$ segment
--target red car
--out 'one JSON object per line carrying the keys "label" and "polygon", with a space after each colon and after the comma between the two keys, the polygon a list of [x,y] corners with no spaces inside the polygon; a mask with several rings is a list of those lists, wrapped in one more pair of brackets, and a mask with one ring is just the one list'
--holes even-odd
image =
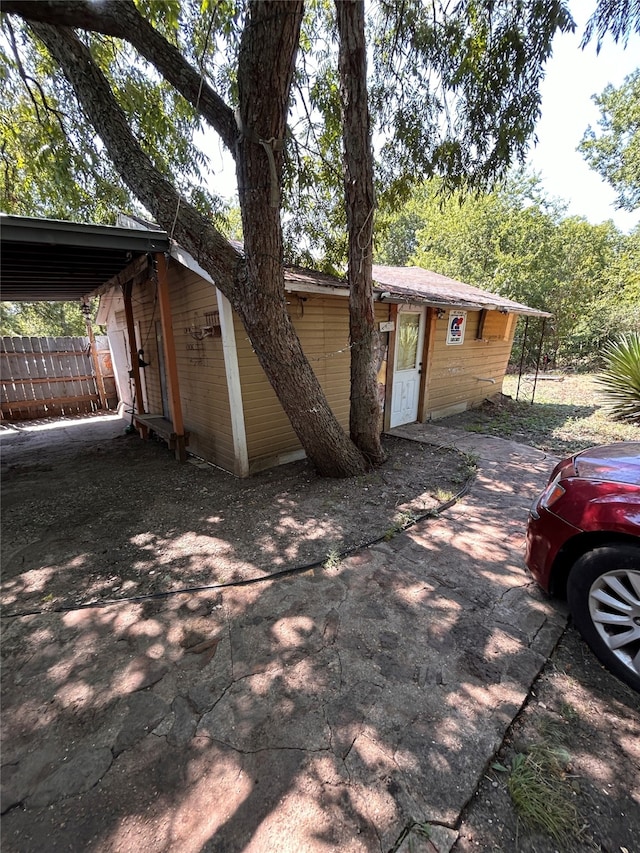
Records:
{"label": "red car", "polygon": [[546,591],[554,595],[566,595],[574,623],[601,662],[618,677],[640,692],[640,442],[622,442],[586,450],[560,462],[553,471],[546,488],[531,508],[527,534],[526,564],[536,580]]}

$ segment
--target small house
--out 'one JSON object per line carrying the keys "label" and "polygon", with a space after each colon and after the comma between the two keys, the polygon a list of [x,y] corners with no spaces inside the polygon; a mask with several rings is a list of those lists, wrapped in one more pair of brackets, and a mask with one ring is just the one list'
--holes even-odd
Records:
{"label": "small house", "polygon": [[[3,299],[29,301],[101,297],[96,323],[106,325],[120,403],[141,435],[156,434],[166,439],[181,460],[189,452],[243,478],[265,468],[299,459],[305,454],[257,359],[237,314],[200,265],[164,232],[127,217],[113,227],[2,215]],[[550,315],[424,269],[374,266],[378,381],[384,431],[411,422],[440,418],[481,404],[487,397],[499,393],[510,356],[518,317]],[[350,369],[348,287],[344,280],[306,269],[288,268],[284,275],[289,312],[304,349],[338,420],[347,430],[349,421]]]}
{"label": "small house", "polygon": [[[152,269],[134,282],[127,301],[120,285],[109,288],[102,296],[97,322],[107,327],[122,399],[132,405],[135,395],[130,353],[137,353],[140,383],[134,419],[143,434],[159,426],[176,433],[167,378],[171,359],[188,451],[240,477],[304,457],[304,451],[263,371],[240,320],[208,275],[188,253],[173,243],[167,273],[174,354],[167,349],[158,304],[158,289]],[[407,423],[444,417],[478,405],[501,390],[519,315],[545,315],[536,310],[424,269],[374,266],[375,312],[378,335],[378,383],[385,431]],[[344,280],[306,269],[289,268],[284,271],[289,312],[305,352],[339,421],[348,430],[350,386],[348,287]],[[132,334],[136,345],[128,344]]]}

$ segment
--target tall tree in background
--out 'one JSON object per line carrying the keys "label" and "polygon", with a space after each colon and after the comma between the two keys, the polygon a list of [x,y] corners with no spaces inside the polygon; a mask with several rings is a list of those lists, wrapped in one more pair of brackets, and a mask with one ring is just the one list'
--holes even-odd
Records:
{"label": "tall tree in background", "polygon": [[600,95],[594,95],[592,99],[599,109],[602,117],[598,121],[600,131],[598,135],[589,125],[578,148],[590,167],[612,186],[617,195],[616,204],[618,208],[633,211],[640,205],[640,68],[627,77],[618,89],[609,84]]}
{"label": "tall tree in background", "polygon": [[[324,21],[329,7],[321,2],[313,7],[317,17],[304,29],[305,60],[297,66],[300,122],[288,147],[295,156],[285,162],[286,127],[303,17],[303,2],[234,2],[134,3],[129,0],[41,0],[4,0],[3,12],[10,16],[8,63],[13,79],[20,78],[33,107],[60,127],[60,142],[69,149],[90,149],[83,193],[88,199],[110,173],[101,163],[106,154],[120,178],[119,187],[134,196],[206,269],[239,314],[261,364],[310,459],[321,473],[338,476],[359,473],[367,461],[335,420],[287,315],[284,287],[281,207],[296,214],[288,219],[302,229],[297,242],[317,249],[321,232],[341,245],[346,211],[336,188],[340,173],[340,93],[335,39]],[[566,6],[562,2],[463,0],[454,7],[438,2],[427,7],[419,0],[381,1],[372,5],[368,38],[375,58],[370,91],[380,137],[378,180],[381,198],[390,204],[405,195],[422,175],[441,174],[447,186],[466,189],[487,186],[524,154],[540,110],[538,87],[555,32],[573,27]],[[208,167],[206,155],[191,150],[193,129],[200,120],[214,130],[235,161],[245,244],[243,256],[226,240],[216,218],[215,201],[203,191],[198,179]],[[20,172],[8,174],[14,185],[30,173],[26,157]],[[68,172],[79,167],[75,157],[69,157]],[[55,171],[59,164],[48,175],[59,186]],[[34,150],[40,140],[34,127]],[[21,135],[13,134],[14,151]]]}
{"label": "tall tree in background", "polygon": [[406,205],[385,223],[385,234],[377,250],[377,260],[385,262],[391,252],[403,263],[416,264],[555,314],[546,339],[547,353],[569,364],[596,363],[603,343],[622,332],[631,331],[640,324],[640,265],[638,261],[640,227],[628,236],[620,233],[610,221],[594,226],[581,217],[567,217],[562,203],[545,195],[538,178],[516,173],[500,189],[468,199],[462,207],[454,197],[443,203],[438,181],[425,184]]}
{"label": "tall tree in background", "polygon": [[0,336],[27,336],[31,337],[52,336],[85,336],[87,332],[86,321],[82,313],[79,302],[49,302],[27,303],[0,302]]}

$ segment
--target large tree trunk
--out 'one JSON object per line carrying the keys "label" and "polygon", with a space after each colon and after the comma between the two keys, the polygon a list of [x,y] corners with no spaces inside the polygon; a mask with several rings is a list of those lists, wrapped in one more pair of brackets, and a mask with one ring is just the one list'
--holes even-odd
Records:
{"label": "large tree trunk", "polygon": [[[352,476],[364,471],[367,463],[335,419],[287,314],[282,263],[282,245],[278,197],[273,195],[270,162],[263,145],[253,140],[254,132],[266,140],[283,137],[292,70],[297,46],[301,3],[258,2],[253,4],[240,58],[239,81],[244,138],[240,141],[237,154],[241,204],[245,228],[245,259],[240,256],[200,213],[179,196],[173,186],[157,171],[134,137],[107,81],[89,52],[70,29],[38,23],[30,24],[67,76],[83,108],[125,182],[165,229],[172,230],[177,240],[200,262],[240,315],[258,357],[309,458],[321,475],[337,477]],[[262,109],[269,110],[262,127],[254,127]],[[261,102],[261,92],[266,86],[275,100]],[[273,160],[279,187],[280,154]],[[266,65],[262,65],[254,58],[261,52]],[[273,81],[273,89],[267,86],[266,81]],[[245,73],[242,62],[250,66]]]}
{"label": "large tree trunk", "polygon": [[348,260],[348,277],[350,292],[351,391],[350,432],[352,440],[370,462],[376,465],[385,459],[380,441],[381,417],[376,370],[376,350],[377,338],[373,297],[372,268],[372,246],[374,213],[373,156],[371,145],[368,100],[364,1],[360,0],[335,0],[339,37],[339,63],[343,134],[345,199],[349,239]]}
{"label": "large tree trunk", "polygon": [[261,364],[288,415],[293,427],[304,446],[313,447],[313,461],[317,468],[333,476],[349,475],[364,471],[365,463],[357,448],[350,442],[329,408],[318,379],[308,363],[287,312],[284,284],[282,235],[280,209],[283,151],[290,90],[303,12],[303,3],[297,0],[250,3],[249,16],[242,35],[238,65],[239,139],[236,148],[236,168],[239,198],[242,216],[247,275],[239,284],[234,306],[240,315],[254,345]]}

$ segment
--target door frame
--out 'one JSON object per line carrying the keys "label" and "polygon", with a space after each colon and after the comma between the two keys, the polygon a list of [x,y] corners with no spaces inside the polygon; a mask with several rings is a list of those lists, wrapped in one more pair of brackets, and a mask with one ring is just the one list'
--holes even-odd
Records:
{"label": "door frame", "polygon": [[[418,409],[417,420],[422,423],[425,419],[425,413],[427,402],[429,378],[431,373],[437,316],[436,310],[429,306],[413,305],[417,308],[425,308],[424,330],[422,354],[422,365],[419,386]],[[384,432],[390,431],[392,397],[395,372],[396,340],[399,312],[402,306],[393,302],[390,306],[390,314],[389,319],[395,324],[389,338],[383,423]]]}
{"label": "door frame", "polygon": [[[410,315],[418,315],[419,319],[418,332],[418,340],[416,354],[416,367],[411,369],[418,371],[415,406],[415,419],[404,423],[410,423],[420,420],[424,365],[424,343],[426,335],[427,315],[426,306],[414,304],[406,304],[398,306],[394,325],[393,348],[393,369],[391,387],[389,420],[390,424],[393,413],[393,396],[398,387],[397,370],[396,366],[399,341],[398,333],[400,324],[400,317]],[[400,426],[405,424],[396,424]]]}

